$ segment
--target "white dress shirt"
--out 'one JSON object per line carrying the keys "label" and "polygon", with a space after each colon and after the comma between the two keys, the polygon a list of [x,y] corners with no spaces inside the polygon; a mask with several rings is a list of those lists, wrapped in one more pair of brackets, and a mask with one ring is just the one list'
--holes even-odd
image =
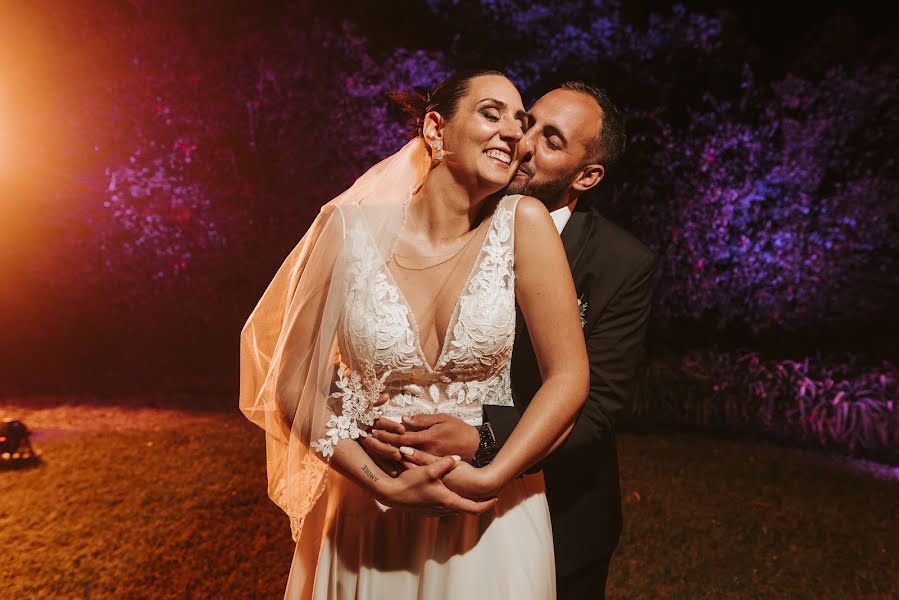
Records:
{"label": "white dress shirt", "polygon": [[572,212],[567,205],[549,213],[560,235],[571,216]]}

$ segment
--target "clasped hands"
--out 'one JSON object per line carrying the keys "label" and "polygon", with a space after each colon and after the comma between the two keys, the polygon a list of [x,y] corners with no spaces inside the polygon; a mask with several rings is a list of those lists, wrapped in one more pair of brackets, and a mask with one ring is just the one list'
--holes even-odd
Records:
{"label": "clasped hands", "polygon": [[[393,492],[381,500],[394,507],[440,515],[451,514],[458,512],[481,513],[494,505],[502,483],[490,467],[476,468],[468,463],[478,449],[480,438],[476,428],[455,417],[445,414],[406,416],[401,424],[384,417],[377,419],[368,436],[360,439],[361,445],[382,470],[394,479]],[[388,400],[383,394],[379,404]]]}

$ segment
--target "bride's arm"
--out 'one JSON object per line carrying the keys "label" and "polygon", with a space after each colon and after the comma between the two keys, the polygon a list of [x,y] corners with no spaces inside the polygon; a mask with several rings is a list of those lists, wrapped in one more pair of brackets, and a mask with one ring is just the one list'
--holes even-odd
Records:
{"label": "bride's arm", "polygon": [[[448,486],[467,496],[472,492],[481,491],[481,496],[493,496],[514,478],[545,457],[562,442],[571,429],[588,393],[589,385],[589,367],[574,285],[561,239],[544,205],[534,198],[524,196],[518,203],[515,222],[515,258],[516,298],[528,328],[538,362],[543,383],[510,436],[489,466],[479,469],[468,469],[466,464],[446,478]],[[470,477],[477,479],[482,487],[478,490],[462,482]]]}

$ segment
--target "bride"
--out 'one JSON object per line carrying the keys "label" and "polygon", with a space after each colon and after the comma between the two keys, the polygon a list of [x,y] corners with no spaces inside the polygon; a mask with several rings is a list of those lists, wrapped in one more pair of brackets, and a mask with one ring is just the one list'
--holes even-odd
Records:
{"label": "bride", "polygon": [[[532,197],[497,196],[518,169],[517,145],[528,123],[518,91],[505,76],[492,70],[454,74],[427,97],[405,95],[406,104],[416,115],[415,136],[402,150],[368,170],[351,188],[327,204],[276,275],[242,331],[240,407],[246,416],[265,430],[269,496],[288,514],[296,547],[285,597],[293,599],[547,599],[555,596],[552,538],[542,474],[520,475],[555,448],[567,434],[587,394],[588,366],[573,283],[559,235],[544,205]],[[510,438],[489,465],[478,469],[454,456],[389,477],[356,441],[376,419],[431,412],[450,413],[479,426],[484,404],[512,405],[509,374],[518,304],[538,356],[543,384]]]}

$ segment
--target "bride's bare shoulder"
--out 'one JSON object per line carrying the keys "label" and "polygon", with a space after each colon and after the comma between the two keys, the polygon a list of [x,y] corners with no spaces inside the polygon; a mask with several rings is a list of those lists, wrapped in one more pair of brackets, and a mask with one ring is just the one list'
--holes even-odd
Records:
{"label": "bride's bare shoulder", "polygon": [[553,234],[558,235],[549,212],[544,204],[539,200],[531,196],[523,196],[518,200],[515,212],[515,222],[516,234],[520,233],[530,235],[537,235],[538,237],[549,236]]}
{"label": "bride's bare shoulder", "polygon": [[517,204],[517,211],[522,211],[531,215],[532,218],[539,215],[550,215],[545,205],[535,197],[526,195],[521,195]]}

